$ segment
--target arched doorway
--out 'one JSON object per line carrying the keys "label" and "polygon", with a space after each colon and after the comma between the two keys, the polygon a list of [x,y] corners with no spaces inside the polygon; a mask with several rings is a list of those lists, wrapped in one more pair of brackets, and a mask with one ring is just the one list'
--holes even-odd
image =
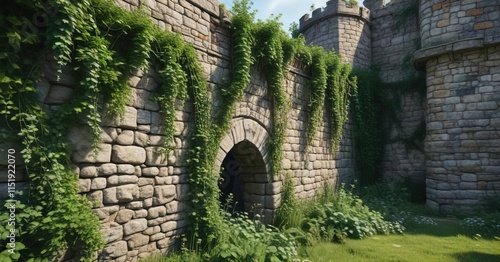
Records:
{"label": "arched doorway", "polygon": [[[250,142],[246,140],[233,146],[222,162],[220,175],[221,179],[219,185],[219,189],[221,190],[220,201],[223,204],[228,203],[233,211],[244,211],[250,214],[261,214],[266,205],[266,186],[268,183],[266,166],[262,156],[257,147]],[[233,199],[228,199],[231,194]]]}
{"label": "arched doorway", "polygon": [[221,142],[217,156],[214,168],[215,173],[219,173],[223,178],[228,178],[231,180],[222,180],[219,188],[221,189],[222,195],[220,199],[222,203],[226,203],[227,196],[232,193],[236,202],[234,208],[236,210],[241,210],[249,213],[250,215],[257,214],[261,215],[261,221],[265,223],[271,222],[275,210],[281,205],[281,193],[282,181],[277,177],[272,177],[270,170],[269,155],[267,147],[267,142],[269,139],[269,133],[263,124],[254,119],[239,117],[231,120],[231,128]]}

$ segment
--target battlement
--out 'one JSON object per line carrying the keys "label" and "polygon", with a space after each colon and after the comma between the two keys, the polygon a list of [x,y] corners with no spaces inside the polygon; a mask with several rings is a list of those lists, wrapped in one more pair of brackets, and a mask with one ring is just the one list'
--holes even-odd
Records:
{"label": "battlement", "polygon": [[357,5],[351,6],[347,6],[343,0],[331,0],[326,3],[326,7],[322,8],[318,8],[313,11],[311,15],[310,14],[306,14],[300,18],[299,25],[299,30],[302,32],[311,26],[318,22],[331,17],[338,16],[345,16],[358,17],[364,21],[369,22],[370,18],[370,10],[364,7],[360,7]]}

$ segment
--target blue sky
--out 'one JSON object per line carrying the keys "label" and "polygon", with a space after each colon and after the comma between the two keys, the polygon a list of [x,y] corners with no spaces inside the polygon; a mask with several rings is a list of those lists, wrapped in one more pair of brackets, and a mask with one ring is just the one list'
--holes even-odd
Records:
{"label": "blue sky", "polygon": [[[310,8],[313,3],[316,8],[327,6],[326,5],[327,0],[259,0],[253,0],[253,4],[252,7],[257,10],[258,10],[257,14],[256,19],[260,19],[264,20],[268,18],[272,14],[276,15],[283,14],[280,20],[283,24],[283,28],[288,32],[288,29],[291,23],[295,21],[298,24],[301,17],[306,13],[310,13]],[[219,3],[225,4],[228,9],[231,9],[232,7],[233,0],[219,0]]]}

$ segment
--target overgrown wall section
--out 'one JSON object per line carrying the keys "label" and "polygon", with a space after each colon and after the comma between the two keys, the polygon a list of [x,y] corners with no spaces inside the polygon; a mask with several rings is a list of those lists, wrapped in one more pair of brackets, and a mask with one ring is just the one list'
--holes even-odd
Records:
{"label": "overgrown wall section", "polygon": [[[73,128],[68,136],[73,145],[72,151],[73,169],[79,177],[79,189],[94,205],[93,211],[99,218],[106,245],[99,255],[99,261],[132,261],[159,252],[164,252],[178,245],[179,238],[173,238],[183,233],[188,225],[187,215],[189,186],[187,182],[188,174],[187,152],[192,145],[189,138],[193,130],[194,107],[190,102],[176,101],[175,136],[171,143],[174,149],[164,158],[161,153],[165,139],[163,119],[159,104],[154,100],[160,81],[153,64],[149,70],[137,70],[128,82],[132,92],[123,118],[112,117],[103,112],[102,133],[98,152],[95,156],[90,143],[90,132],[83,125]],[[116,3],[128,10],[136,10],[141,3],[150,8],[152,20],[162,28],[179,33],[196,48],[200,62],[209,82],[213,117],[217,114],[218,105],[223,104],[217,91],[223,85],[228,84],[231,46],[227,16],[219,12],[217,1],[141,1],[123,0]],[[289,121],[285,136],[283,174],[292,174],[297,197],[304,199],[313,197],[325,181],[336,183],[337,174],[334,158],[328,147],[329,129],[326,114],[312,145],[306,145],[309,95],[307,84],[309,78],[299,66],[291,66],[284,82],[284,87],[292,105],[288,115]],[[263,132],[272,135],[271,100],[267,90],[265,77],[260,68],[253,66],[251,82],[246,89],[242,100],[237,103],[233,121],[235,125],[226,136],[231,136],[233,141],[244,142],[260,150],[259,154],[265,162],[268,158],[267,140],[260,139]],[[253,185],[245,188],[247,199],[260,206],[263,213],[269,220],[281,201],[282,176],[273,178],[268,174],[244,174]],[[71,98],[78,85],[70,70],[65,70],[59,82],[56,78],[56,65],[47,64],[44,70],[44,79],[39,85],[42,102],[47,109],[56,108]]]}
{"label": "overgrown wall section", "polygon": [[[413,53],[420,47],[420,36],[418,18],[418,7],[413,0],[405,0],[403,1],[396,1],[385,6],[372,6],[371,15],[372,45],[372,65],[379,71],[379,75],[386,89],[392,91],[386,99],[400,102],[395,104],[397,108],[386,105],[384,116],[384,123],[386,130],[384,137],[384,149],[382,163],[382,174],[384,178],[391,180],[408,180],[413,198],[420,201],[425,200],[425,158],[423,142],[422,138],[412,137],[419,129],[424,128],[425,97],[421,94],[425,86],[419,87],[407,79],[414,79],[417,73],[411,62]],[[390,117],[395,114],[396,118]]]}

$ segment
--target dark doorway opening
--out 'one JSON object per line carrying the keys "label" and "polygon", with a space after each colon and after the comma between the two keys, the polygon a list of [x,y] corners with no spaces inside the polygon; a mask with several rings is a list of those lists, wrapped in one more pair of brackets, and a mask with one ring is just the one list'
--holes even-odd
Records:
{"label": "dark doorway opening", "polygon": [[240,165],[236,160],[235,155],[236,147],[232,147],[234,148],[227,154],[222,163],[221,170],[221,178],[219,182],[219,188],[221,191],[219,198],[220,203],[222,203],[228,210],[232,212],[236,211],[243,212],[244,210],[244,183],[241,176],[241,169]]}

